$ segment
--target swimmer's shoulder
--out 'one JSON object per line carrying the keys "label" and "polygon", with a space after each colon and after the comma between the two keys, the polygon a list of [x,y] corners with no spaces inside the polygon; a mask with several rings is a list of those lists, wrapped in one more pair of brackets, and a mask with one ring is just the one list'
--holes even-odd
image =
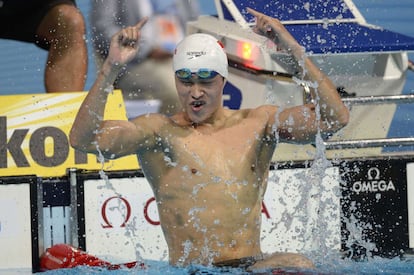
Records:
{"label": "swimmer's shoulder", "polygon": [[158,113],[147,113],[149,114],[144,114],[130,120],[133,123],[137,126],[138,126],[151,129],[151,131],[156,132],[161,129],[171,124],[172,123],[171,118],[166,116],[166,115]]}
{"label": "swimmer's shoulder", "polygon": [[263,105],[256,108],[247,108],[235,110],[230,110],[228,109],[225,111],[228,123],[231,123],[229,124],[240,122],[241,120],[248,119],[257,119],[261,120],[266,119],[270,116],[273,116],[277,111],[277,107],[272,105]]}
{"label": "swimmer's shoulder", "polygon": [[239,110],[240,115],[245,118],[255,118],[273,116],[277,113],[278,109],[278,106],[272,105],[262,105],[255,108],[245,109]]}

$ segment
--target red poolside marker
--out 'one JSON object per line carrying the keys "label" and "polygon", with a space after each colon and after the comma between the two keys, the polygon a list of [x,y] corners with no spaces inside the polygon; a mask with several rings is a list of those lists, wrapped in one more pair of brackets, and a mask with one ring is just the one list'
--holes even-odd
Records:
{"label": "red poolside marker", "polygon": [[144,264],[144,263],[136,261],[122,264],[112,264],[106,261],[100,259],[95,256],[86,253],[67,244],[57,244],[47,249],[42,255],[40,259],[40,268],[42,271],[58,269],[65,268],[71,268],[79,266],[90,266],[107,268],[109,270],[114,270],[124,268],[132,268],[139,267],[143,269],[147,267]]}

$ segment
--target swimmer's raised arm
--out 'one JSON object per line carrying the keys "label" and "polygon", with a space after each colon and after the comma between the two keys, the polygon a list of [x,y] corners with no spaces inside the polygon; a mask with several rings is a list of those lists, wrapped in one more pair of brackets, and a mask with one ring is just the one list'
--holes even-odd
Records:
{"label": "swimmer's raised arm", "polygon": [[273,130],[273,125],[277,126],[280,138],[298,142],[312,140],[319,129],[324,133],[334,133],[347,124],[349,119],[349,112],[347,108],[343,103],[333,83],[306,55],[305,50],[289,32],[279,20],[265,15],[247,7],[248,12],[256,17],[256,24],[254,31],[259,34],[267,37],[275,43],[279,49],[283,50],[291,54],[302,67],[302,80],[310,83],[318,89],[311,89],[312,95],[320,107],[320,119],[316,119],[315,106],[311,104],[291,108],[287,108],[280,112],[277,116],[271,115],[271,119],[277,117],[276,120],[269,120],[269,131]]}
{"label": "swimmer's raised arm", "polygon": [[105,106],[108,94],[112,91],[114,82],[121,68],[136,56],[139,49],[139,45],[140,31],[148,19],[146,18],[134,25],[121,30],[112,37],[109,53],[99,72],[96,80],[87,95],[78,112],[70,133],[70,142],[73,147],[79,150],[93,153],[97,153],[97,145],[103,153],[113,157],[117,157],[128,154],[134,153],[137,149],[138,143],[147,136],[145,129],[145,125],[137,126],[137,124],[126,121],[104,121],[103,119]]}

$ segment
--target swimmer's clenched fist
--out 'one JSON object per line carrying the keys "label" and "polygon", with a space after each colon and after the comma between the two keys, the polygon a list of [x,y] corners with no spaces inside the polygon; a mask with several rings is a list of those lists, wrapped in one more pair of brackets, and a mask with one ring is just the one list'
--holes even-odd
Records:
{"label": "swimmer's clenched fist", "polygon": [[111,63],[112,65],[121,66],[126,64],[134,58],[138,52],[139,48],[139,40],[141,36],[141,28],[145,25],[148,20],[147,16],[136,24],[137,25],[127,27],[121,30],[112,37],[108,56],[107,61]]}
{"label": "swimmer's clenched fist", "polygon": [[278,48],[285,50],[294,54],[303,55],[303,48],[289,32],[284,26],[278,19],[267,16],[252,9],[247,7],[247,11],[251,14],[256,17],[256,24],[253,30],[259,34],[267,37],[277,44]]}

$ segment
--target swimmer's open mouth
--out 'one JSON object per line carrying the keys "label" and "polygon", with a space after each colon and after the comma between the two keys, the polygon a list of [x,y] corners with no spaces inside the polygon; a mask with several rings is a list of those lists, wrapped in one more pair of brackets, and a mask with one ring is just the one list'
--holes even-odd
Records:
{"label": "swimmer's open mouth", "polygon": [[206,104],[205,101],[199,100],[195,101],[194,101],[190,103],[190,105],[196,108],[200,107]]}

